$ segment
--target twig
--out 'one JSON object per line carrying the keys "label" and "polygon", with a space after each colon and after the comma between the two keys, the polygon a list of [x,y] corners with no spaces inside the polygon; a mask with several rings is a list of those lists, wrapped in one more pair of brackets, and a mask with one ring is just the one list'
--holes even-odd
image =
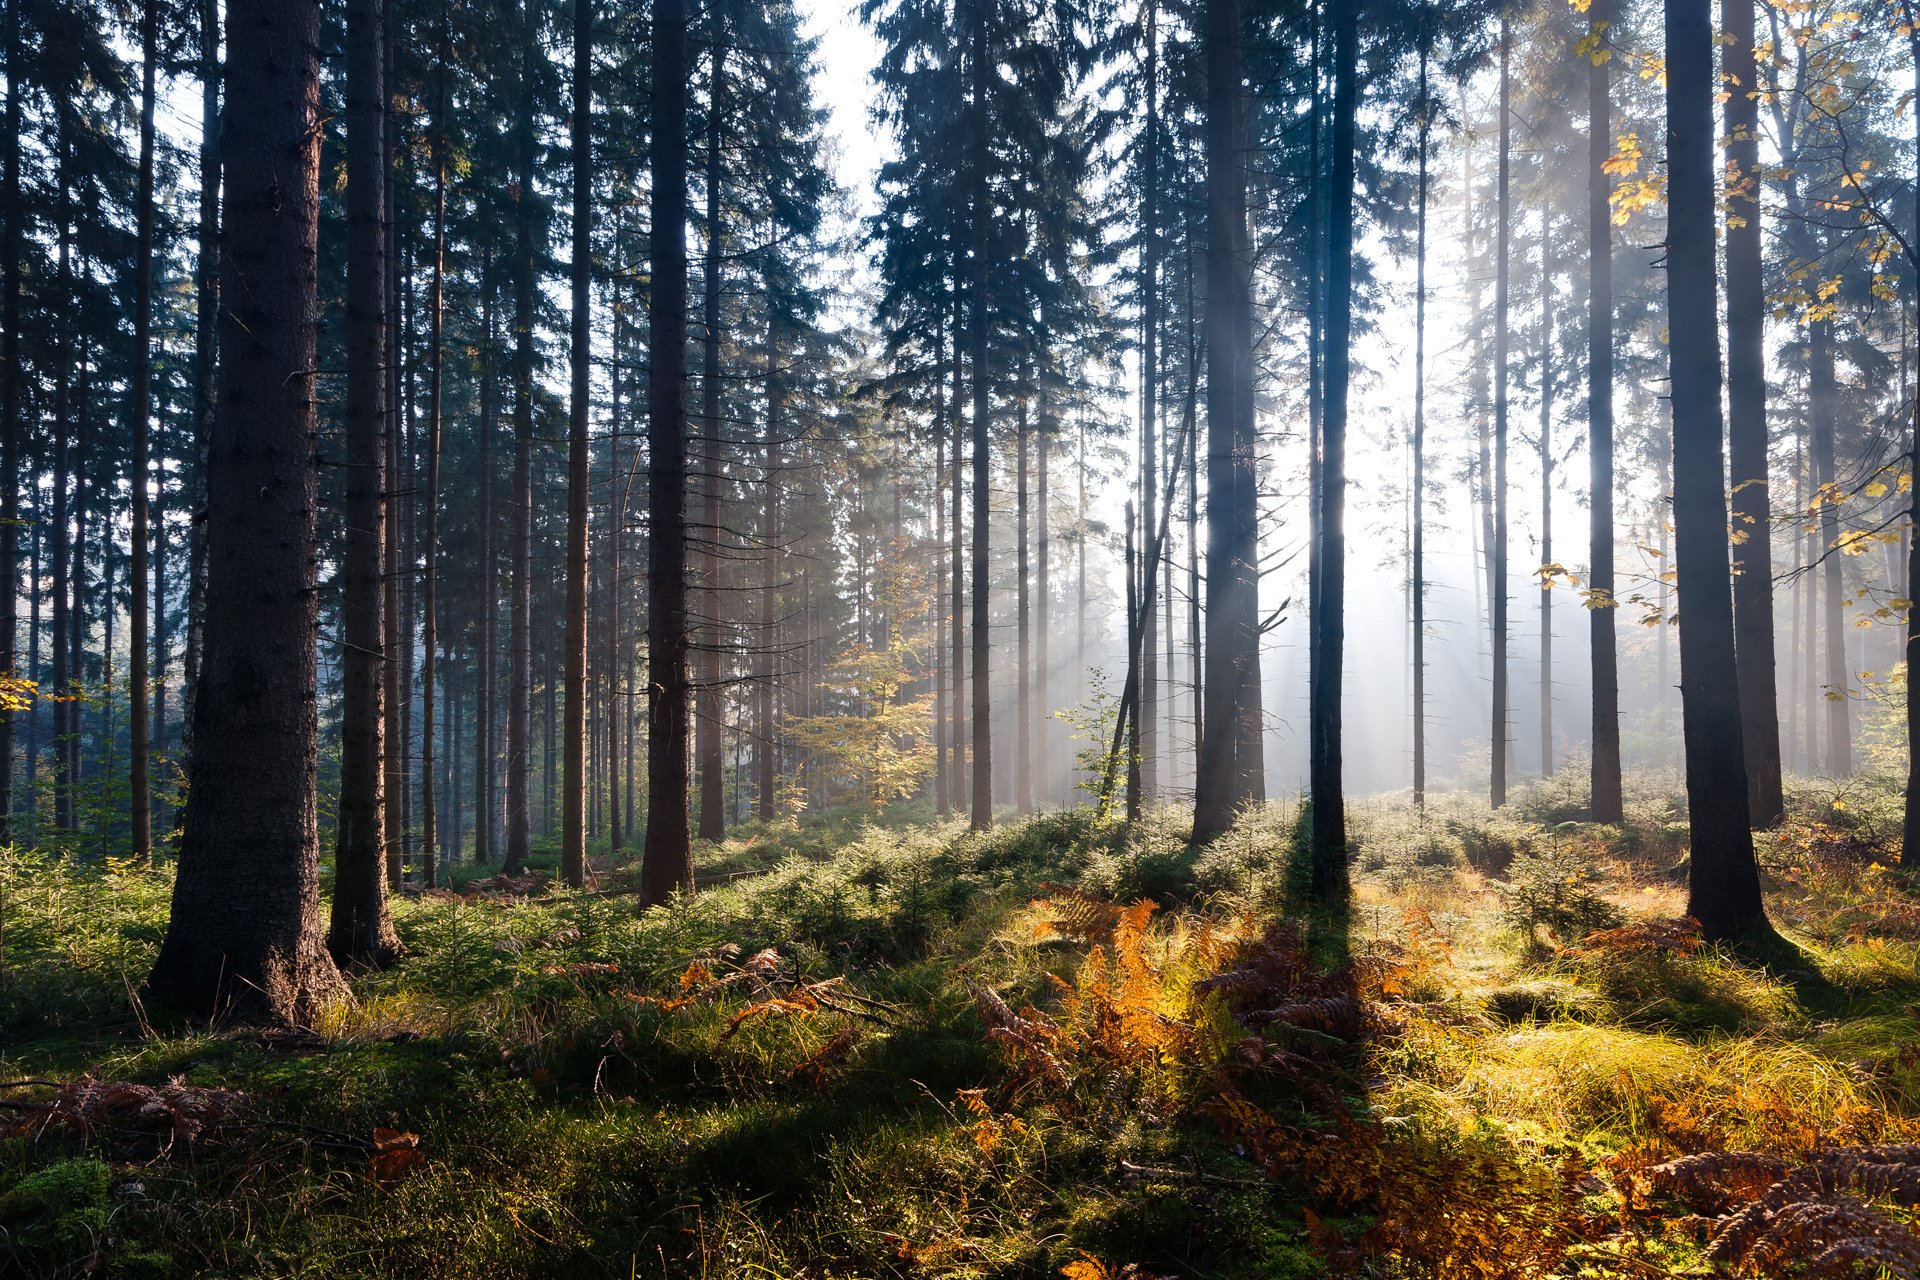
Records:
{"label": "twig", "polygon": [[1145,1178],[1164,1181],[1186,1182],[1237,1189],[1254,1189],[1270,1187],[1271,1183],[1262,1179],[1245,1179],[1193,1171],[1138,1165],[1122,1159],[1118,1163],[1118,1170],[1125,1176],[1131,1178]]}

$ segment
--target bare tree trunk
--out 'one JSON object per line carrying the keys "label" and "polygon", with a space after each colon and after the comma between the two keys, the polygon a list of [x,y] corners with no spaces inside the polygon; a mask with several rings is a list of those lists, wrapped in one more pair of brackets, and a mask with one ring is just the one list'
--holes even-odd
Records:
{"label": "bare tree trunk", "polygon": [[1492,525],[1489,543],[1492,644],[1491,765],[1491,803],[1496,808],[1506,803],[1508,780],[1509,720],[1508,655],[1508,522],[1507,511],[1509,294],[1511,205],[1510,200],[1511,112],[1510,34],[1504,14],[1500,22],[1499,154],[1497,184],[1493,450],[1491,491]]}
{"label": "bare tree trunk", "polygon": [[651,201],[652,289],[649,300],[649,467],[648,748],[649,799],[641,881],[643,904],[659,904],[679,891],[692,892],[694,881],[688,822],[688,733],[689,703],[686,558],[687,438],[685,402],[687,145],[686,112],[687,57],[685,0],[655,0],[652,78]]}
{"label": "bare tree trunk", "polygon": [[348,11],[348,257],[345,553],[342,566],[341,778],[337,809],[334,892],[327,946],[338,964],[385,966],[400,952],[387,901],[387,799],[391,773],[385,762],[390,663],[382,611],[391,591],[387,486],[387,343],[386,186],[388,178],[383,77],[384,0],[353,0]]}
{"label": "bare tree trunk", "polygon": [[512,581],[509,608],[509,662],[506,761],[506,854],[502,872],[514,876],[524,869],[530,852],[532,763],[532,513],[533,351],[536,289],[533,235],[535,162],[533,59],[540,55],[535,0],[523,0],[525,28],[522,37],[518,118],[513,126],[517,189],[513,195],[515,229],[513,326],[514,336],[514,471],[511,543]]}
{"label": "bare tree trunk", "polygon": [[1752,826],[1772,827],[1784,818],[1776,680],[1764,329],[1767,304],[1763,280],[1760,204],[1758,71],[1754,48],[1754,0],[1721,0],[1723,82],[1729,210],[1726,248],[1727,400],[1733,537],[1737,540],[1732,550],[1735,645]]}
{"label": "bare tree trunk", "polygon": [[1714,40],[1708,0],[1665,0],[1669,182],[1668,280],[1674,446],[1676,569],[1684,625],[1680,631],[1686,764],[1691,840],[1688,910],[1711,940],[1740,938],[1768,932],[1748,821],[1748,796],[1737,673],[1726,657],[1734,643],[1721,409],[1721,368],[1715,292]]}
{"label": "bare tree trunk", "polygon": [[[949,758],[948,721],[956,692],[949,690],[949,664],[943,644],[943,627],[948,620],[947,511],[944,499],[948,480],[947,447],[951,433],[946,429],[947,411],[945,360],[947,328],[944,315],[936,321],[936,338],[933,358],[935,391],[933,422],[934,446],[934,477],[931,498],[935,524],[932,552],[936,580],[933,606],[931,648],[935,665],[934,740],[934,782],[936,815],[943,820],[951,815],[953,804]],[[774,438],[770,424],[769,439]]]}
{"label": "bare tree trunk", "polygon": [[724,641],[718,541],[720,534],[719,499],[722,459],[722,433],[720,373],[721,204],[720,125],[725,89],[726,33],[720,3],[710,3],[711,51],[705,182],[707,242],[703,276],[703,428],[705,436],[704,477],[701,487],[700,611],[696,655],[695,752],[699,783],[698,836],[716,841],[725,838],[725,763],[722,743],[724,706],[721,685],[721,651]]}
{"label": "bare tree trunk", "polygon": [[992,826],[991,704],[989,699],[990,627],[990,459],[989,455],[990,383],[988,372],[988,259],[991,211],[988,204],[989,137],[986,93],[991,67],[988,61],[987,4],[975,4],[972,59],[972,121],[971,228],[973,243],[971,315],[972,437],[972,597],[971,604],[973,757],[971,827],[978,832]]}
{"label": "bare tree trunk", "polygon": [[1424,502],[1426,482],[1425,461],[1425,399],[1428,205],[1429,193],[1428,173],[1432,116],[1429,77],[1431,14],[1422,4],[1419,55],[1418,152],[1415,314],[1415,383],[1412,440],[1413,467],[1410,565],[1412,605],[1412,791],[1415,804],[1424,812],[1426,785],[1425,607],[1426,603]]}
{"label": "bare tree trunk", "polygon": [[493,534],[493,438],[495,431],[495,385],[492,369],[495,335],[493,318],[494,286],[483,268],[482,277],[483,338],[479,363],[478,537],[480,562],[475,664],[474,799],[475,807],[474,858],[476,865],[491,865],[497,851],[494,839],[497,817],[494,691],[496,687],[497,611],[497,557]]}
{"label": "bare tree trunk", "polygon": [[1256,458],[1251,397],[1251,267],[1246,210],[1246,105],[1242,79],[1240,0],[1207,0],[1203,34],[1207,77],[1205,130],[1208,226],[1207,256],[1208,436],[1207,702],[1195,807],[1193,841],[1203,843],[1219,837],[1254,794],[1252,783],[1262,772],[1260,760],[1244,758],[1249,744],[1258,746],[1245,721],[1257,713],[1258,667]]}
{"label": "bare tree trunk", "polygon": [[[1610,184],[1603,165],[1611,153],[1610,62],[1598,48],[1589,53],[1588,241],[1589,261],[1588,333],[1588,432],[1590,467],[1589,621],[1593,757],[1590,784],[1590,811],[1595,822],[1614,823],[1623,819],[1620,759],[1619,690],[1615,631],[1613,378],[1614,364],[1614,318]],[[1612,0],[1597,0],[1592,12],[1595,32],[1605,33],[1599,23],[1611,21]]]}
{"label": "bare tree trunk", "polygon": [[[438,560],[440,471],[444,406],[444,338],[447,162],[445,135],[449,105],[445,69],[452,49],[444,0],[440,14],[439,78],[432,147],[434,182],[433,278],[429,317],[431,360],[429,391],[430,403],[426,448],[426,526],[422,583],[423,601],[421,739],[422,743],[423,879],[427,888],[437,887],[441,835],[436,762],[436,680],[439,674]],[[457,803],[459,789],[456,781],[449,788]],[[448,760],[457,760],[457,754],[449,747]],[[457,706],[449,706],[450,715],[457,715]],[[447,701],[456,702],[451,688]]]}
{"label": "bare tree trunk", "polygon": [[208,577],[203,670],[195,704],[196,746],[168,930],[146,987],[150,1001],[199,1014],[305,1022],[344,991],[327,951],[320,912],[316,794],[315,414],[311,381],[315,359],[319,122],[319,5],[311,0],[228,0],[229,93],[248,110],[228,113],[223,126],[227,202],[221,380],[208,470]]}
{"label": "bare tree trunk", "polygon": [[568,505],[564,675],[562,873],[570,887],[581,888],[586,882],[585,753],[587,695],[589,436],[591,381],[591,315],[592,205],[591,116],[592,0],[574,0],[572,145],[573,149],[571,393],[568,444]]}
{"label": "bare tree trunk", "polygon": [[1032,777],[1032,739],[1031,614],[1029,588],[1029,409],[1027,396],[1032,382],[1027,378],[1018,399],[1016,429],[1016,586],[1017,640],[1015,798],[1019,814],[1030,815],[1034,810],[1034,791]]}
{"label": "bare tree trunk", "polygon": [[[1159,486],[1157,424],[1159,297],[1159,79],[1156,0],[1145,0],[1144,36],[1146,43],[1143,72],[1147,99],[1144,124],[1140,266],[1141,313],[1140,384],[1140,516],[1147,539],[1157,527],[1156,492]],[[1159,758],[1163,751],[1159,738],[1158,711],[1160,703],[1157,637],[1154,617],[1142,619],[1141,703],[1139,720],[1141,788],[1149,800],[1159,789]],[[1146,566],[1149,573],[1159,573],[1157,561]],[[1152,587],[1142,584],[1146,598],[1152,597]]]}
{"label": "bare tree trunk", "polygon": [[1335,0],[1334,39],[1334,90],[1331,125],[1325,322],[1323,448],[1318,494],[1321,578],[1311,623],[1312,641],[1319,654],[1312,673],[1310,792],[1311,815],[1310,894],[1319,904],[1344,902],[1349,892],[1343,782],[1342,705],[1345,581],[1344,505],[1351,354],[1354,196],[1356,156],[1358,0]]}
{"label": "bare tree trunk", "polygon": [[[1824,693],[1826,708],[1826,771],[1831,778],[1844,778],[1852,773],[1850,715],[1848,705],[1850,682],[1846,652],[1843,571],[1839,549],[1839,502],[1821,501],[1820,550],[1826,675]],[[1837,479],[1835,436],[1835,383],[1833,333],[1830,319],[1813,321],[1808,327],[1810,416],[1816,487],[1823,497],[1830,496]]]}
{"label": "bare tree trunk", "polygon": [[[0,347],[0,675],[17,675],[17,580],[21,447],[25,426],[22,407],[20,336],[21,260],[25,238],[21,196],[20,145],[24,85],[21,69],[21,0],[7,0],[4,41],[8,87],[0,148],[0,205],[4,206],[5,232],[0,244],[0,321],[5,325]],[[0,838],[12,839],[14,712],[0,713]],[[143,141],[150,139],[150,89],[143,92]],[[29,754],[28,783],[31,792],[33,760]],[[150,141],[144,173],[151,174]],[[37,671],[29,670],[26,679],[37,679]],[[32,589],[37,601],[37,576]]]}
{"label": "bare tree trunk", "polygon": [[[778,655],[778,587],[782,559],[779,491],[784,480],[781,432],[785,430],[785,357],[778,306],[769,280],[767,321],[765,462],[766,474],[761,557],[761,618],[756,692],[756,730],[757,814],[764,823],[775,820],[778,810],[775,704],[776,663]],[[945,814],[946,789],[940,786],[941,814]],[[944,698],[944,667],[939,689]]]}
{"label": "bare tree trunk", "polygon": [[[1552,339],[1553,293],[1550,206],[1543,203],[1541,211],[1541,308],[1542,326],[1539,449],[1541,472],[1541,557],[1543,565],[1553,565],[1552,530],[1552,413],[1554,392]],[[1542,573],[1539,597],[1541,626],[1540,655],[1540,745],[1543,775],[1551,777],[1555,771],[1552,706],[1552,577]]]}

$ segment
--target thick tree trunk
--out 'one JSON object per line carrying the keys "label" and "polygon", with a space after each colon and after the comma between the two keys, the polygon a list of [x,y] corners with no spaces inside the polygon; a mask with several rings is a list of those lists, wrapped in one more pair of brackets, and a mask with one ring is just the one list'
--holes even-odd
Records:
{"label": "thick tree trunk", "polygon": [[1732,551],[1735,646],[1752,826],[1772,827],[1784,818],[1776,681],[1764,328],[1767,303],[1763,283],[1758,136],[1758,75],[1754,49],[1754,0],[1721,0],[1728,210],[1726,254],[1727,396],[1733,547]]}
{"label": "thick tree trunk", "polygon": [[685,401],[686,346],[687,68],[685,0],[655,0],[652,78],[651,201],[652,290],[649,299],[649,424],[648,811],[641,879],[641,903],[655,905],[694,885],[688,822],[688,744],[689,694],[686,561],[687,436]]}
{"label": "thick tree trunk", "polygon": [[[947,449],[951,433],[946,429],[947,413],[945,362],[947,328],[943,314],[937,322],[934,356],[934,473],[931,497],[934,520],[932,555],[935,568],[935,594],[933,602],[930,646],[935,667],[935,691],[933,717],[935,815],[943,820],[951,816],[953,801],[951,784],[948,722],[953,694],[949,687],[950,665],[946,657],[943,630],[948,618],[947,512],[945,492],[948,481]],[[771,487],[771,457],[769,462]]]}
{"label": "thick tree trunk", "polygon": [[1748,797],[1738,677],[1727,657],[1734,641],[1721,409],[1721,368],[1715,291],[1714,40],[1708,0],[1665,0],[1669,181],[1668,284],[1674,453],[1676,565],[1682,623],[1680,631],[1682,694],[1691,845],[1688,910],[1710,940],[1747,937],[1768,931],[1748,821]]}
{"label": "thick tree trunk", "polygon": [[573,149],[571,388],[568,445],[568,504],[564,674],[562,875],[573,888],[584,887],[586,878],[585,751],[587,694],[589,438],[591,379],[591,304],[592,216],[591,116],[592,0],[574,0],[572,145]]}
{"label": "thick tree trunk", "polygon": [[1218,838],[1255,794],[1254,780],[1263,772],[1259,758],[1246,759],[1248,746],[1258,744],[1257,502],[1251,383],[1251,267],[1246,205],[1247,104],[1242,69],[1240,0],[1206,0],[1203,36],[1206,66],[1207,280],[1208,448],[1207,657],[1205,730],[1201,743],[1193,838],[1199,844]]}
{"label": "thick tree trunk", "polygon": [[703,273],[703,480],[701,484],[700,604],[696,651],[695,755],[699,781],[698,836],[710,840],[724,839],[726,825],[721,652],[724,641],[719,555],[722,416],[720,380],[721,198],[720,125],[725,93],[726,32],[719,3],[710,4],[712,31],[705,179],[707,245]]}
{"label": "thick tree trunk", "polygon": [[387,904],[387,831],[386,704],[389,666],[383,612],[388,587],[386,465],[387,392],[385,187],[388,179],[383,78],[383,0],[353,0],[348,11],[348,262],[345,552],[342,565],[341,772],[335,853],[335,881],[328,947],[339,964],[384,966],[397,956],[399,946]]}
{"label": "thick tree trunk", "polygon": [[[1589,55],[1588,222],[1589,285],[1588,308],[1588,432],[1590,467],[1589,635],[1593,758],[1590,785],[1590,813],[1595,822],[1614,823],[1623,820],[1620,754],[1618,670],[1615,631],[1613,410],[1614,324],[1610,183],[1603,167],[1611,151],[1610,63],[1597,48]],[[1612,0],[1597,0],[1592,12],[1596,31],[1604,33],[1599,23],[1611,21]]]}
{"label": "thick tree trunk", "polygon": [[228,0],[229,93],[248,110],[228,113],[223,126],[226,204],[220,384],[208,472],[208,572],[204,664],[195,704],[196,743],[168,930],[147,985],[149,1001],[198,1014],[305,1022],[345,990],[326,948],[320,906],[316,812],[316,478],[312,373],[315,361],[319,126],[319,5],[310,0]]}

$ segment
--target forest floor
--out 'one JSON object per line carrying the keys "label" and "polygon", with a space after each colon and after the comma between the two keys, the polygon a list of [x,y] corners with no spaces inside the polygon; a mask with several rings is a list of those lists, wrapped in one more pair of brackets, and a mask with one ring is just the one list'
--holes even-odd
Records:
{"label": "forest floor", "polygon": [[1753,1274],[1920,1275],[1920,1131],[1920,896],[1897,867],[1898,793],[1873,782],[1797,788],[1789,824],[1760,838],[1772,913],[1788,944],[1754,956],[1701,947],[1680,915],[1685,852],[1675,784],[1640,784],[1623,827],[1583,825],[1575,777],[1534,785],[1498,815],[1461,796],[1435,796],[1422,820],[1404,796],[1354,804],[1356,891],[1347,916],[1289,920],[1296,808],[1268,806],[1207,852],[1185,848],[1180,813],[1155,813],[1131,832],[1071,811],[968,835],[960,825],[822,815],[784,829],[749,829],[700,855],[705,892],[668,910],[637,911],[627,866],[604,869],[596,895],[556,892],[548,866],[518,884],[479,878],[395,902],[407,958],[390,971],[354,977],[355,1000],[309,1031],[272,1032],[151,1020],[134,996],[162,935],[171,875],[13,852],[0,859],[0,1275],[134,1277],[1118,1277],[1672,1275],[1727,1265]]}

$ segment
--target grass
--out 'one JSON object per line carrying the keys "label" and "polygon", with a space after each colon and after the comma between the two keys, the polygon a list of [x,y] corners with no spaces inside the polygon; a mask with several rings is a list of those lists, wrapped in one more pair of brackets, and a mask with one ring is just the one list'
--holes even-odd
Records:
{"label": "grass", "polygon": [[[0,1081],[95,1079],[243,1093],[234,1118],[188,1138],[136,1111],[99,1106],[81,1123],[48,1122],[49,1087],[7,1088],[0,1140],[0,1273],[28,1276],[625,1277],[1086,1277],[1179,1276],[1646,1274],[1696,1265],[1700,1240],[1663,1220],[1626,1230],[1614,1167],[1667,1154],[1749,1148],[1799,1155],[1837,1143],[1912,1140],[1920,1104],[1920,913],[1904,872],[1889,868],[1886,790],[1799,791],[1789,827],[1764,845],[1770,908],[1799,955],[1768,970],[1717,951],[1586,951],[1552,879],[1573,877],[1611,919],[1673,917],[1681,907],[1673,795],[1646,786],[1621,829],[1581,825],[1565,778],[1527,791],[1497,815],[1461,796],[1436,797],[1425,816],[1394,796],[1354,804],[1357,882],[1352,914],[1312,991],[1329,1000],[1348,982],[1371,1030],[1357,1037],[1300,999],[1270,1015],[1207,992],[1209,975],[1254,963],[1287,903],[1296,807],[1269,805],[1203,852],[1186,848],[1181,814],[1157,810],[1131,832],[1075,812],[1010,823],[982,836],[914,814],[882,826],[840,813],[794,828],[748,828],[699,856],[705,892],[643,914],[613,867],[597,896],[538,889],[417,895],[394,902],[407,958],[390,972],[354,976],[354,998],[303,1037],[150,1020],[132,999],[163,931],[170,877],[16,852],[0,853]],[[981,1002],[994,990],[1060,1065],[1059,1087]],[[1155,903],[1135,935],[1098,903]]]}

